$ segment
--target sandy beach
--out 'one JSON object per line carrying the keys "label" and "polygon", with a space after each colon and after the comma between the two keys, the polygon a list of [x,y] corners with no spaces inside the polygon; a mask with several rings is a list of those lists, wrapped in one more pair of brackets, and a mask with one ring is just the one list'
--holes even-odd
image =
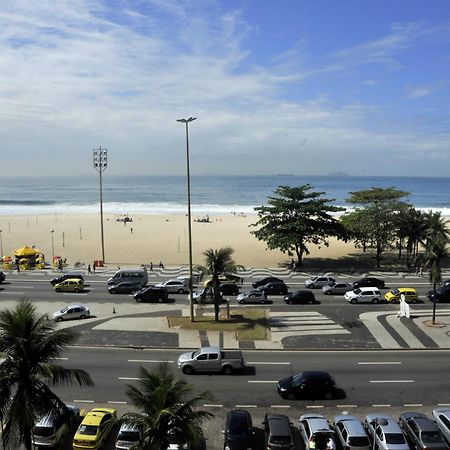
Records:
{"label": "sandy beach", "polygon": [[[52,234],[55,255],[66,258],[69,265],[82,260],[86,265],[97,259],[102,259],[100,214],[79,215],[75,214],[59,215],[53,214],[34,216],[0,216],[0,225],[3,250],[4,255],[12,255],[15,250],[25,245],[34,246],[43,252],[48,263],[52,260]],[[117,221],[117,215],[104,215],[105,259],[108,266],[126,265],[157,264],[161,261],[167,266],[183,266],[188,264],[188,230],[187,217],[182,215],[155,216],[151,215],[136,215],[130,216],[134,221],[125,224]],[[192,228],[193,252],[193,264],[202,264],[204,260],[202,252],[209,248],[232,246],[236,263],[248,267],[277,267],[280,262],[289,260],[288,256],[278,251],[266,250],[265,243],[257,240],[250,232],[254,228],[248,226],[258,220],[256,215],[231,215],[211,216],[209,223],[196,222],[197,217],[193,216]],[[331,239],[330,246],[321,248],[311,247],[311,256],[321,258],[336,258],[355,252],[355,246]]]}

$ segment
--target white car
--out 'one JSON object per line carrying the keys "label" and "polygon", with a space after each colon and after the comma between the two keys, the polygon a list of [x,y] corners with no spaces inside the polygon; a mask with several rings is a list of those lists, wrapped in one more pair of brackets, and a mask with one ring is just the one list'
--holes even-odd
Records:
{"label": "white car", "polygon": [[379,289],[374,287],[360,287],[362,288],[357,288],[351,291],[346,292],[344,296],[345,299],[352,304],[356,304],[362,302],[377,304],[381,302],[381,295]]}
{"label": "white car", "polygon": [[335,279],[333,277],[329,276],[316,276],[316,277],[309,279],[305,280],[304,285],[308,288],[314,289],[317,288],[322,288],[323,286],[330,285],[335,283]]}
{"label": "white car", "polygon": [[237,302],[240,304],[250,304],[254,303],[258,304],[273,303],[272,301],[268,300],[267,295],[262,291],[258,289],[253,289],[245,293],[242,293],[237,296]]}
{"label": "white car", "polygon": [[158,288],[165,287],[169,293],[176,293],[181,294],[188,293],[189,289],[187,280],[174,279],[158,284],[154,286]]}
{"label": "white car", "polygon": [[304,442],[306,450],[310,447],[310,443],[311,439],[314,439],[316,449],[320,450],[321,449],[334,450],[336,449],[334,437],[334,432],[330,427],[325,417],[319,414],[305,414],[299,417],[299,430]]}
{"label": "white car", "polygon": [[73,305],[67,306],[60,310],[53,313],[53,319],[56,321],[68,320],[77,319],[84,319],[90,317],[90,311],[88,307],[84,305],[80,304]]}
{"label": "white car", "polygon": [[432,411],[433,418],[438,426],[442,434],[449,444],[450,442],[450,408],[446,407],[440,407],[442,408],[437,408]]}

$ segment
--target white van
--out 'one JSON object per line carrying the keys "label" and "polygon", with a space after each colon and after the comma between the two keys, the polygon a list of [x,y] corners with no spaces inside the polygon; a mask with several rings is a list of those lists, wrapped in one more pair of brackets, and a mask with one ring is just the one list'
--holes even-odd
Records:
{"label": "white van", "polygon": [[138,268],[136,269],[121,269],[116,272],[113,277],[109,278],[107,282],[108,285],[116,285],[122,282],[135,282],[140,283],[141,287],[145,286],[148,282],[148,276],[147,269],[143,268]]}

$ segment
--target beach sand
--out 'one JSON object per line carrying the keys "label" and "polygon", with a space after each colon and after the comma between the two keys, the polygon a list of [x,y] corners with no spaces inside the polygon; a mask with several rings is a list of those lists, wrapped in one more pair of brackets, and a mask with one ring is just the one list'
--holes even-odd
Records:
{"label": "beach sand", "polygon": [[[79,261],[89,264],[102,258],[100,214],[79,215],[75,214],[59,215],[54,214],[35,216],[0,216],[0,224],[3,253],[12,256],[15,250],[25,245],[34,246],[43,252],[48,263],[52,261],[52,234],[55,255],[66,258],[69,265]],[[136,215],[131,217],[133,221],[125,224],[116,221],[117,215],[104,214],[105,260],[108,266],[129,266],[163,262],[165,266],[188,266],[188,228],[187,217],[182,215],[167,215],[163,217],[150,215]],[[209,248],[217,249],[226,246],[232,247],[235,262],[248,268],[255,267],[273,268],[290,259],[287,255],[275,250],[267,250],[264,242],[259,241],[249,232],[256,228],[248,226],[258,220],[256,215],[230,215],[210,216],[210,223],[196,222],[197,217],[193,217],[192,228],[193,264],[203,264],[204,260],[202,253]],[[318,248],[311,245],[311,257],[333,259],[357,252],[352,244],[331,239],[329,247]]]}

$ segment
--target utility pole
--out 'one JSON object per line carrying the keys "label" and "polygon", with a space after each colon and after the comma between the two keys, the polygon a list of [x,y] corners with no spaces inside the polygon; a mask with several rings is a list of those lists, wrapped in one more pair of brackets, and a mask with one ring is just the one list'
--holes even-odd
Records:
{"label": "utility pole", "polygon": [[93,167],[98,171],[99,175],[100,197],[100,208],[101,230],[101,239],[102,257],[102,261],[105,262],[104,237],[103,214],[103,208],[102,185],[102,172],[106,169],[107,165],[107,149],[103,148],[100,145],[98,149],[93,149]]}

